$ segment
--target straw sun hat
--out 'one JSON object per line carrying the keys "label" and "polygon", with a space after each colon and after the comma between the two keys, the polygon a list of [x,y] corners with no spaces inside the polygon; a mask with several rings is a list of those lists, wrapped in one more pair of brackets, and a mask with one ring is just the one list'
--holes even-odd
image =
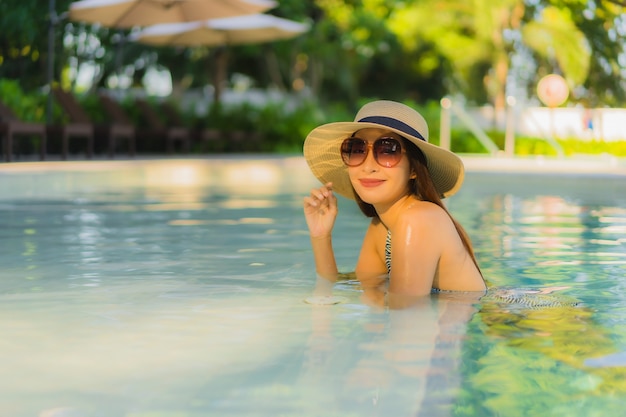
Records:
{"label": "straw sun hat", "polygon": [[322,125],[312,130],[305,140],[303,150],[305,158],[313,174],[323,183],[332,182],[334,191],[347,198],[354,199],[354,192],[348,174],[347,169],[342,160],[340,149],[342,141],[360,129],[369,128],[385,128],[398,134],[415,144],[425,155],[427,162],[427,166],[435,186],[442,197],[449,197],[458,191],[464,179],[464,167],[460,158],[453,153],[428,142],[428,126],[423,117],[415,110],[403,104],[391,101],[382,100],[368,103],[362,107],[356,116],[354,122],[336,122]]}

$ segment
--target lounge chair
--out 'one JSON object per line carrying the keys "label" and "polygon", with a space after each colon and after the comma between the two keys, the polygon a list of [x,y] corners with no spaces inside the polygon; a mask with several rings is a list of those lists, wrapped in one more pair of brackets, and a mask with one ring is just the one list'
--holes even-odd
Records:
{"label": "lounge chair", "polygon": [[80,137],[87,140],[87,145],[86,154],[89,159],[93,158],[94,140],[94,126],[91,120],[87,114],[78,103],[73,95],[58,88],[53,88],[52,90],[55,98],[69,118],[71,122],[59,126],[55,126],[55,130],[60,130],[62,138],[62,159],[66,160],[68,156],[69,144],[69,139],[75,137]]}
{"label": "lounge chair", "polygon": [[132,122],[118,102],[105,94],[101,93],[98,96],[100,104],[110,119],[110,123],[103,127],[107,130],[108,142],[108,152],[110,158],[114,158],[118,138],[123,138],[127,139],[128,143],[129,156],[134,157],[136,151],[135,128]]}
{"label": "lounge chair", "polygon": [[141,114],[142,119],[148,126],[147,133],[152,136],[160,136],[165,138],[166,142],[166,148],[168,153],[174,153],[176,142],[181,142],[183,147],[183,151],[187,153],[190,152],[192,135],[189,129],[180,124],[169,126],[165,123],[162,117],[150,103],[142,99],[137,99],[136,104]]}
{"label": "lounge chair", "polygon": [[46,153],[46,148],[47,132],[45,124],[30,122],[24,122],[19,119],[8,106],[0,101],[0,134],[2,137],[4,158],[6,162],[11,162],[13,154],[13,141],[15,136],[36,135],[41,136],[40,149],[40,159],[45,161]]}
{"label": "lounge chair", "polygon": [[[223,136],[218,129],[204,128],[200,127],[200,128],[195,129],[195,137],[202,142],[214,143],[214,147],[220,147],[218,143]],[[161,109],[168,119],[168,121],[174,125],[180,126],[184,125],[181,115],[177,108],[171,102],[165,101],[161,104]]]}

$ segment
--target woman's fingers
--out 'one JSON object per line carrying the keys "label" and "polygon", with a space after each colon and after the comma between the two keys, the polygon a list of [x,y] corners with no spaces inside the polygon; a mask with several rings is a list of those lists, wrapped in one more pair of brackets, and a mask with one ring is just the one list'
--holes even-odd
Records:
{"label": "woman's fingers", "polygon": [[306,196],[308,197],[304,197],[303,201],[305,206],[317,207],[319,204],[317,199],[310,197]]}
{"label": "woman's fingers", "polygon": [[332,194],[332,190],[327,188],[328,187],[323,187],[321,188],[312,190],[311,195],[316,197],[317,199],[322,200],[328,197]]}
{"label": "woman's fingers", "polygon": [[304,198],[304,204],[310,206],[317,207],[325,203],[332,204],[336,202],[336,198],[332,192],[332,183],[328,183],[323,187],[311,190],[310,196]]}
{"label": "woman's fingers", "polygon": [[334,222],[338,212],[336,199],[332,191],[332,184],[329,183],[320,188],[312,189],[310,195],[303,197],[304,213],[311,237],[317,237],[328,236],[334,226]]}

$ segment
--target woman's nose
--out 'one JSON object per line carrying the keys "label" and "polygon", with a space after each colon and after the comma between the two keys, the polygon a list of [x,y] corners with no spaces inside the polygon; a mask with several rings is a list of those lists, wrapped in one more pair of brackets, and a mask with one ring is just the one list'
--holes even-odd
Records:
{"label": "woman's nose", "polygon": [[377,171],[378,165],[374,157],[374,153],[373,146],[369,145],[367,154],[365,159],[362,165],[364,171],[369,172],[373,172]]}

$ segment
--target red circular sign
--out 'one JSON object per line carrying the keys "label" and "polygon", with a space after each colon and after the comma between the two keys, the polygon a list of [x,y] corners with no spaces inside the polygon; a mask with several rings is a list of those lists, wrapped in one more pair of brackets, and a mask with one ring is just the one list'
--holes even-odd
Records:
{"label": "red circular sign", "polygon": [[555,74],[551,74],[542,78],[537,85],[537,93],[540,100],[548,107],[557,107],[563,104],[567,99],[569,95],[569,88],[566,81],[562,76]]}

